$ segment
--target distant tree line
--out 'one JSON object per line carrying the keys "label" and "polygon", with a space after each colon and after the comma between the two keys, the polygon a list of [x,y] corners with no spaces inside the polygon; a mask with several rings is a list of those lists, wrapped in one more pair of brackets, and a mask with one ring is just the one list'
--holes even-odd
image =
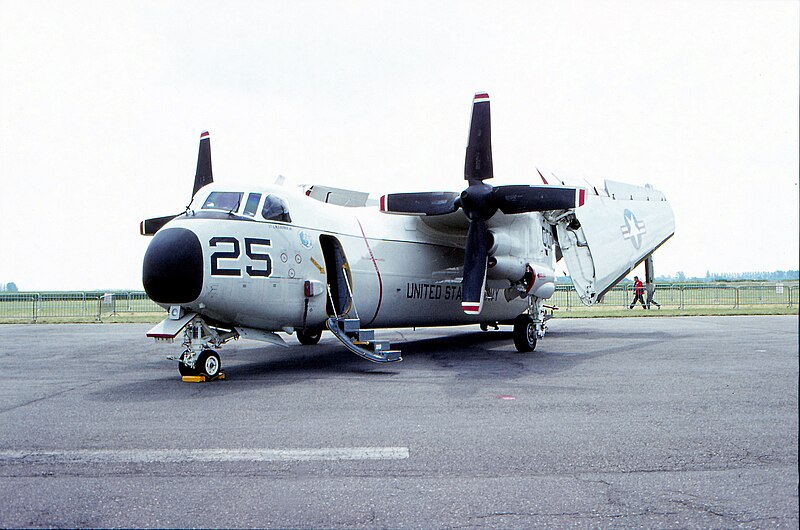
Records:
{"label": "distant tree line", "polygon": [[10,282],[5,284],[0,284],[0,292],[12,292],[14,293],[18,292],[18,288],[16,284],[14,282]]}
{"label": "distant tree line", "polygon": [[[778,270],[774,271],[735,272],[718,273],[707,271],[705,277],[700,278],[696,277],[688,278],[681,272],[676,273],[675,281],[719,282],[732,281],[781,281],[796,280],[800,279],[800,270]],[[665,276],[664,280],[668,281],[673,279]],[[677,279],[682,276],[686,279],[684,280]]]}

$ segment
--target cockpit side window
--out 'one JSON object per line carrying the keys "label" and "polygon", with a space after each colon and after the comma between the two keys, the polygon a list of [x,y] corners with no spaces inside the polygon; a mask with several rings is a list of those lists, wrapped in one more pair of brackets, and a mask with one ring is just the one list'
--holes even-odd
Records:
{"label": "cockpit side window", "polygon": [[261,193],[250,193],[246,202],[244,209],[243,214],[252,217],[254,217],[257,211],[258,204],[261,198]]}
{"label": "cockpit side window", "polygon": [[285,201],[281,197],[274,195],[267,195],[265,199],[263,208],[262,209],[262,216],[267,220],[286,222],[291,222],[291,218]]}
{"label": "cockpit side window", "polygon": [[240,192],[212,192],[203,204],[202,209],[213,209],[234,212],[239,208],[243,194]]}

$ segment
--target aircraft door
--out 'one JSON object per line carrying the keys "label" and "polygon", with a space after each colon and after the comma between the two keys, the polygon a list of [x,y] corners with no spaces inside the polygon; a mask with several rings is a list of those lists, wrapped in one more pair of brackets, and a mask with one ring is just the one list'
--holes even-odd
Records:
{"label": "aircraft door", "polygon": [[347,259],[344,250],[337,238],[327,235],[320,235],[320,244],[324,257],[328,288],[328,295],[326,309],[329,316],[347,314],[352,305],[351,289],[347,285],[352,286],[352,277]]}

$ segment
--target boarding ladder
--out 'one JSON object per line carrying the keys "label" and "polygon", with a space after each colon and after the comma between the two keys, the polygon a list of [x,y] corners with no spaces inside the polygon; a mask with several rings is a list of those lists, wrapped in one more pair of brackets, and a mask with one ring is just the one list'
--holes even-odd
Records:
{"label": "boarding ladder", "polygon": [[[326,324],[328,328],[343,344],[349,351],[371,362],[380,363],[394,362],[402,360],[399,350],[392,350],[388,340],[376,340],[374,330],[361,329],[360,319],[356,308],[352,290],[347,274],[343,275],[351,302],[345,314],[339,315],[336,309],[337,305],[333,297],[330,284],[327,285],[327,292],[330,300],[334,315],[328,318]],[[349,313],[352,308],[356,318],[349,317]]]}

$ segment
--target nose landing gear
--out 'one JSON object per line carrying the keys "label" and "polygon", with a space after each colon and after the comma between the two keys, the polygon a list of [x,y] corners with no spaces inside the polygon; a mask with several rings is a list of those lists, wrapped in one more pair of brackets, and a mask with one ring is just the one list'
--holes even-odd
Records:
{"label": "nose landing gear", "polygon": [[207,380],[213,380],[222,374],[220,358],[217,353],[212,350],[207,349],[202,352],[196,361],[194,367],[190,367],[184,359],[187,357],[183,354],[178,364],[179,373],[183,376],[202,376]]}
{"label": "nose landing gear", "polygon": [[221,369],[221,360],[215,349],[221,347],[224,343],[238,338],[238,333],[234,330],[225,330],[210,326],[201,317],[197,316],[190,321],[184,329],[184,340],[183,345],[185,349],[179,358],[170,357],[169,359],[178,361],[178,370],[182,377],[193,380],[201,380],[205,381],[224,378],[224,374]]}

